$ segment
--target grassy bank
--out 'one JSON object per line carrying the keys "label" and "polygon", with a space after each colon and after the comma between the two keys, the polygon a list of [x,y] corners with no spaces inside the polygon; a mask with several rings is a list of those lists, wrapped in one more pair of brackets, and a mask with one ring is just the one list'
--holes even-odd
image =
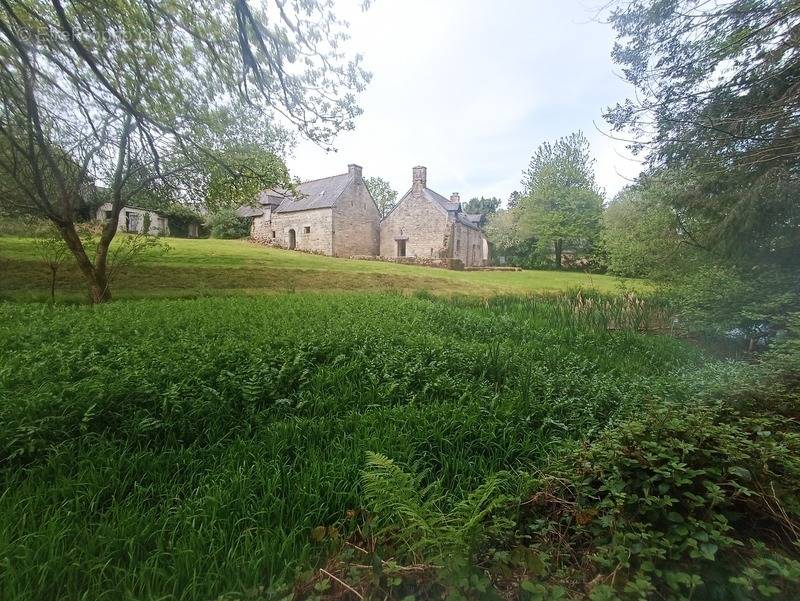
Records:
{"label": "grassy bank", "polygon": [[[619,289],[620,281],[612,277],[571,272],[539,271],[511,272],[459,272],[381,262],[341,259],[271,248],[235,240],[195,240],[166,238],[171,250],[163,255],[150,257],[123,273],[113,287],[114,298],[171,297],[272,293],[298,290],[379,291],[393,290],[400,291],[430,290],[442,294],[460,293],[487,296],[507,293],[522,294],[582,287],[608,292]],[[37,257],[31,239],[0,235],[0,297],[18,300],[47,300],[49,296],[49,271]],[[57,299],[64,301],[83,301],[86,295],[84,283],[72,262],[68,260],[58,277]],[[628,286],[645,287],[643,282],[629,281]]]}
{"label": "grassy bank", "polygon": [[381,453],[439,483],[445,505],[459,501],[494,474],[504,470],[532,470],[565,453],[654,398],[686,399],[697,385],[690,375],[702,361],[700,353],[670,338],[601,329],[592,318],[568,317],[561,306],[547,301],[452,302],[387,294],[297,294],[242,298],[121,302],[95,308],[0,304],[0,524],[1,587],[3,599],[199,599],[259,597],[268,585],[312,566],[330,548],[314,534],[322,526],[341,525],[349,511],[364,507],[361,474],[369,452]]}

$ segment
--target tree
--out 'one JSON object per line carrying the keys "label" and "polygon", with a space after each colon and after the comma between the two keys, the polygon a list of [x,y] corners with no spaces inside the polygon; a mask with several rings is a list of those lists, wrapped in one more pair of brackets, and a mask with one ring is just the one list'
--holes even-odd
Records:
{"label": "tree", "polygon": [[671,204],[687,236],[706,250],[741,266],[768,263],[778,265],[792,264],[800,252],[800,205],[796,200],[800,191],[800,95],[796,90],[800,76],[800,9],[796,0],[733,0],[725,3],[694,0],[643,0],[612,4],[610,19],[619,37],[612,54],[628,81],[637,87],[637,97],[611,108],[606,116],[616,131],[630,131],[636,139],[631,148],[646,155],[652,173],[670,170],[677,182]]}
{"label": "tree", "polygon": [[736,0],[710,3],[693,0],[642,0],[612,4],[610,19],[619,37],[612,54],[628,81],[637,87],[637,96],[608,110],[606,116],[613,128],[634,138],[630,148],[646,157],[648,170],[638,187],[648,196],[659,195],[661,203],[638,206],[649,221],[657,211],[669,210],[676,229],[664,235],[680,240],[680,249],[669,258],[667,282],[679,310],[688,322],[709,330],[715,324],[719,332],[772,332],[786,326],[788,314],[799,309],[800,291],[800,204],[796,203],[800,190],[800,95],[796,92],[800,74],[800,8],[795,0]]}
{"label": "tree", "polygon": [[37,228],[36,234],[34,238],[34,247],[38,255],[50,272],[50,293],[51,303],[55,303],[55,291],[58,271],[67,258],[69,251],[63,239],[52,225],[48,223],[47,225]]}
{"label": "tree", "polygon": [[488,198],[486,197],[472,197],[463,207],[464,212],[471,214],[480,214],[485,218],[489,215],[496,213],[502,202],[499,198],[493,197]]}
{"label": "tree", "polygon": [[674,213],[659,195],[655,194],[653,184],[644,183],[626,188],[615,197],[603,213],[602,249],[610,272],[619,276],[662,278],[671,274],[686,256],[690,249],[683,243]]}
{"label": "tree", "polygon": [[365,184],[376,203],[381,218],[386,217],[396,204],[397,200],[398,192],[392,189],[388,181],[380,177],[370,177],[365,179]]}
{"label": "tree", "polygon": [[[234,178],[243,174],[224,160],[218,131],[251,131],[250,139],[269,138],[270,124],[277,114],[312,140],[328,147],[338,131],[353,128],[353,118],[360,112],[352,94],[362,89],[369,76],[360,68],[359,57],[349,61],[338,49],[346,35],[328,2],[313,0],[290,4],[276,0],[253,5],[247,0],[180,0],[173,2],[98,0],[89,4],[60,0],[21,0],[0,5],[0,169],[0,201],[5,211],[45,217],[56,226],[86,280],[93,303],[110,299],[108,268],[109,249],[116,232],[116,221],[123,206],[154,180],[179,189],[183,176],[210,162],[223,166]],[[98,190],[106,188],[112,205],[111,216],[90,256],[75,228],[75,213],[88,204],[96,204]],[[237,138],[233,132],[221,140]]]}
{"label": "tree", "polygon": [[567,248],[589,251],[599,236],[603,197],[594,180],[593,162],[590,153],[588,141],[580,131],[558,140],[555,144],[543,143],[533,156],[522,182],[524,189],[516,208],[520,234],[523,239],[537,238],[540,252],[553,254],[555,265],[561,269],[563,252]]}
{"label": "tree", "polygon": [[236,239],[248,237],[250,230],[250,226],[248,220],[239,216],[235,210],[231,208],[223,208],[218,211],[209,215],[208,222],[212,238],[229,239]]}

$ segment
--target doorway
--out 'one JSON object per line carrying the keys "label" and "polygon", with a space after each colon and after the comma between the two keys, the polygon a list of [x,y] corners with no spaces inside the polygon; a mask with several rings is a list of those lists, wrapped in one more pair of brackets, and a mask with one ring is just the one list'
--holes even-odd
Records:
{"label": "doorway", "polygon": [[292,250],[296,248],[296,234],[294,229],[290,229],[288,233],[288,248]]}
{"label": "doorway", "polygon": [[400,257],[405,257],[406,255],[406,240],[404,239],[402,240],[397,240],[397,256]]}

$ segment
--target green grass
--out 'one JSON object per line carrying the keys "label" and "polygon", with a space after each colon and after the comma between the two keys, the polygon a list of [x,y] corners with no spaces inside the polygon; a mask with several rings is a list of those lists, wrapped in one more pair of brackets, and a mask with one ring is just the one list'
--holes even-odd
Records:
{"label": "green grass", "polygon": [[[621,281],[613,277],[572,272],[540,271],[508,272],[460,272],[382,262],[342,259],[271,248],[242,241],[220,240],[193,240],[169,238],[170,251],[162,256],[152,256],[119,276],[112,289],[115,298],[176,297],[284,292],[288,290],[431,291],[441,294],[455,293],[488,296],[507,293],[524,294],[581,287],[607,292],[618,290]],[[49,271],[37,258],[31,239],[0,235],[0,296],[16,300],[47,300],[49,293]],[[85,285],[70,259],[58,278],[57,299],[64,301],[82,301],[86,298]],[[643,282],[629,280],[626,285],[641,288],[646,286]]]}
{"label": "green grass", "polygon": [[[501,469],[533,469],[657,398],[683,399],[693,393],[692,371],[704,360],[700,353],[675,340],[622,330],[609,332],[545,299],[447,300],[421,295],[342,293],[297,293],[251,297],[124,301],[98,307],[0,303],[0,572],[2,599],[191,599],[240,598],[313,565],[326,549],[309,536],[316,526],[340,523],[347,510],[363,506],[359,475],[369,451],[381,453],[439,482],[450,500],[458,500]],[[167,260],[178,271],[269,269],[291,272],[322,267],[343,276],[387,273],[457,282],[515,281],[524,287],[562,274],[458,274],[380,264],[348,262],[269,250],[234,242],[181,241]],[[28,252],[24,241],[3,239],[3,260],[21,263]]]}

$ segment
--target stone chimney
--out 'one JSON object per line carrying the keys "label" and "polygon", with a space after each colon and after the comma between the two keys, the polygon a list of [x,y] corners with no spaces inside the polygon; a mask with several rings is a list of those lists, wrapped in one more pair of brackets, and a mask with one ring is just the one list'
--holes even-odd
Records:
{"label": "stone chimney", "polygon": [[426,178],[426,167],[422,166],[417,166],[413,168],[413,172],[412,187],[415,189],[423,189],[427,187]]}
{"label": "stone chimney", "polygon": [[451,194],[450,198],[450,202],[453,203],[458,203],[460,206],[460,196],[458,192],[455,192]]}
{"label": "stone chimney", "polygon": [[348,164],[348,173],[357,181],[362,180],[362,166],[354,164]]}

